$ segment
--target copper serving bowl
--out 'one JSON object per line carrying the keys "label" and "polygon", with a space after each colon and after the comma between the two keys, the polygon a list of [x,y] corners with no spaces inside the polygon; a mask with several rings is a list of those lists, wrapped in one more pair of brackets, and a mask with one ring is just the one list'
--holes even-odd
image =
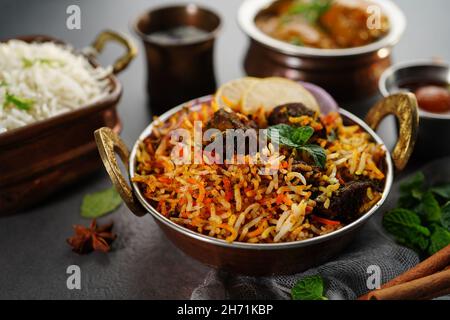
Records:
{"label": "copper serving bowl", "polygon": [[280,76],[295,80],[301,80],[314,83],[322,87],[340,101],[349,101],[372,96],[378,92],[378,80],[381,75],[391,64],[391,54],[392,48],[400,39],[406,27],[406,18],[400,9],[392,1],[378,0],[371,0],[374,4],[379,6],[390,21],[390,30],[386,36],[377,41],[365,46],[345,49],[322,49],[298,46],[275,39],[264,33],[256,26],[255,19],[261,11],[266,9],[276,1],[273,0],[245,0],[240,7],[238,14],[238,21],[242,29],[249,38],[250,44],[244,62],[244,68],[248,75],[257,77]]}
{"label": "copper serving bowl", "polygon": [[[100,154],[110,178],[130,210],[138,217],[150,213],[166,235],[177,247],[190,256],[210,266],[242,274],[255,275],[288,274],[299,272],[324,262],[335,256],[348,245],[357,232],[385,201],[392,185],[394,174],[394,166],[399,169],[403,169],[413,149],[418,123],[417,102],[413,94],[401,93],[384,99],[374,106],[369,113],[366,120],[368,124],[347,111],[340,108],[339,112],[346,122],[357,124],[367,131],[376,142],[382,145],[386,151],[386,178],[385,187],[381,198],[378,203],[356,221],[332,233],[301,241],[265,244],[256,244],[241,242],[229,243],[223,240],[203,235],[190,230],[175,223],[158,212],[144,197],[137,183],[129,182],[136,172],[136,153],[141,142],[152,132],[154,124],[150,124],[141,134],[130,153],[128,149],[118,135],[108,128],[102,128],[96,131],[95,135]],[[392,154],[386,148],[381,140],[372,128],[376,128],[382,119],[389,114],[394,114],[398,118],[401,132],[400,138]],[[161,116],[160,120],[164,121],[181,110],[187,104],[183,104],[170,110]],[[194,108],[203,103],[211,102],[212,96],[207,96],[187,103]],[[118,154],[128,169],[128,179],[124,176],[119,168],[116,153]]]}
{"label": "copper serving bowl", "polygon": [[[115,75],[127,67],[137,52],[134,44],[125,37],[113,31],[104,31],[97,36],[90,48],[91,54],[86,55],[94,66],[99,65],[95,60],[96,54],[100,53],[107,42],[112,41],[117,42],[125,47],[126,53],[116,61],[113,67],[113,74],[108,77],[111,89],[108,95],[100,101],[69,112],[40,121],[0,134],[0,214],[14,212],[39,202],[64,186],[89,174],[100,167],[101,163],[92,133],[96,129],[106,126],[116,133],[121,131],[121,124],[116,111],[116,107],[122,94],[122,87]],[[23,36],[16,39],[28,42],[52,42],[64,44],[61,40],[46,36]]]}

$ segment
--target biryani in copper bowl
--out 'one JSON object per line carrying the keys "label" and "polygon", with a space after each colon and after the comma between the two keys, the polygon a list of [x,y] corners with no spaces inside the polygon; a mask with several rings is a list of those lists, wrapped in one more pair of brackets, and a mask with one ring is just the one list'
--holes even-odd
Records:
{"label": "biryani in copper bowl", "polygon": [[[325,92],[282,78],[244,78],[227,83],[219,89],[215,96],[204,97],[175,108],[154,121],[141,135],[130,154],[121,140],[107,128],[96,131],[97,143],[104,163],[114,183],[131,210],[138,215],[150,212],[167,235],[177,246],[190,255],[210,265],[245,274],[275,274],[296,272],[326,260],[335,255],[347,245],[358,228],[374,213],[387,197],[393,178],[393,165],[390,153],[381,140],[364,122],[344,110],[329,106],[324,98]],[[401,129],[404,133],[392,155],[395,165],[400,169],[404,167],[414,144],[417,121],[417,104],[413,95],[399,94],[387,98],[376,105],[368,115],[368,121],[374,128],[388,112],[398,115]],[[116,151],[129,166],[130,187],[118,168],[115,158]]]}

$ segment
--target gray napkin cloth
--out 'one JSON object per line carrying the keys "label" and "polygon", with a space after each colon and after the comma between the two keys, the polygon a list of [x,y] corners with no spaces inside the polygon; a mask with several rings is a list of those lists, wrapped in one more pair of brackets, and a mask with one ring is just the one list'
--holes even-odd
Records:
{"label": "gray napkin cloth", "polygon": [[235,275],[221,271],[211,271],[201,285],[193,291],[191,299],[291,299],[290,292],[297,280],[310,275],[321,275],[324,279],[326,291],[325,295],[330,299],[355,299],[369,290],[367,284],[369,278],[374,272],[370,270],[370,266],[378,266],[381,271],[381,284],[386,282],[411,268],[419,262],[418,255],[411,250],[397,245],[378,231],[374,218],[361,231],[352,245],[336,259],[318,267],[299,274],[285,276],[263,277],[259,278]]}

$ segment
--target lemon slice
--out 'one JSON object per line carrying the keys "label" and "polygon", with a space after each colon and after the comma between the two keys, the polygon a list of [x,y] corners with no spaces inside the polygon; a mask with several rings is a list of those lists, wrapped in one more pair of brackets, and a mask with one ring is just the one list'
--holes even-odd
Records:
{"label": "lemon slice", "polygon": [[320,112],[319,106],[313,95],[300,84],[284,78],[272,77],[255,82],[246,92],[242,98],[241,105],[241,112],[247,114],[251,114],[255,112],[260,108],[264,108],[266,112],[270,112],[274,108],[280,105],[288,103],[302,103],[308,108],[316,112]]}
{"label": "lemon slice", "polygon": [[241,100],[246,91],[255,83],[260,81],[260,79],[251,77],[244,77],[244,78],[233,80],[222,85],[217,91],[214,98],[216,103],[219,107],[228,107],[236,111],[240,111]]}

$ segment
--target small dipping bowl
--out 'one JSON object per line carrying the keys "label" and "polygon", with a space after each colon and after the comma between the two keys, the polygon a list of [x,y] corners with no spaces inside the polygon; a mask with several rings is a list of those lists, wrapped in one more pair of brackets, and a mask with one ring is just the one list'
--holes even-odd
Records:
{"label": "small dipping bowl", "polygon": [[[426,60],[422,61],[416,61],[398,64],[387,69],[382,75],[379,81],[379,89],[382,95],[386,97],[394,93],[408,90],[401,85],[416,83],[425,84],[450,83],[450,71],[448,63]],[[431,160],[436,158],[450,155],[450,142],[446,141],[446,137],[450,137],[450,112],[442,113],[433,113],[419,108],[420,123],[418,138],[413,156],[414,159],[427,160]]]}

